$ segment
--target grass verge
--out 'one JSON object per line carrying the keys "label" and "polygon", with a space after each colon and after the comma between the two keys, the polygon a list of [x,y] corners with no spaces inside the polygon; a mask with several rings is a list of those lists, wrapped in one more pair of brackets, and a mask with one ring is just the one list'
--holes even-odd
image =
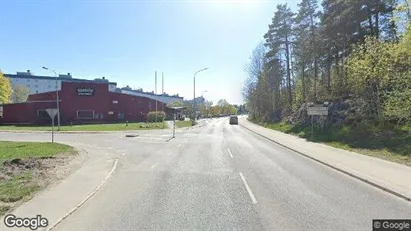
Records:
{"label": "grass verge", "polygon": [[[71,126],[69,125],[65,125],[60,127],[60,131],[112,131],[135,130],[143,130],[158,129],[162,129],[167,128],[167,122],[150,123],[146,123],[142,122],[140,123],[131,123],[125,124],[127,123],[105,124],[98,124],[76,125]],[[0,126],[0,131],[13,130],[18,130],[39,131],[50,131],[52,130],[51,126],[29,126]]]}
{"label": "grass verge", "polygon": [[191,127],[192,125],[192,121],[190,120],[188,121],[176,121],[176,125],[178,128],[187,127]]}
{"label": "grass verge", "polygon": [[0,201],[7,203],[11,203],[16,202],[31,195],[33,193],[40,189],[40,186],[34,181],[34,177],[30,171],[27,171],[14,176],[10,179],[5,181],[0,181]]}
{"label": "grass verge", "polygon": [[47,157],[55,155],[61,153],[69,152],[73,150],[73,148],[67,145],[56,143],[27,142],[18,142],[4,141],[0,141],[0,168],[2,168],[4,161],[8,160],[17,159],[17,158],[22,159],[27,159],[31,157],[38,158],[43,157]]}
{"label": "grass verge", "polygon": [[[40,169],[43,167],[38,162],[44,157],[50,157],[64,153],[73,153],[73,148],[66,145],[55,143],[22,142],[21,142],[0,141],[0,217],[12,209],[22,201],[30,198],[33,194],[41,189],[45,186],[40,183],[39,172],[47,170],[45,169]],[[12,162],[18,159],[21,160],[17,162]]]}
{"label": "grass verge", "polygon": [[411,167],[411,130],[410,126],[379,125],[371,124],[364,124],[354,127],[346,126],[327,128],[329,129],[315,129],[313,135],[310,127],[305,127],[297,125],[288,124],[284,122],[272,123],[260,123],[253,121],[251,121],[264,127],[307,139],[309,141],[323,143],[330,146],[382,159],[406,165]]}

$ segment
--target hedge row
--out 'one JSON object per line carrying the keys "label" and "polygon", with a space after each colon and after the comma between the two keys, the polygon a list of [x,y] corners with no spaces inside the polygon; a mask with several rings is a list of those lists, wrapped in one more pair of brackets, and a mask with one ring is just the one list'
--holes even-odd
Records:
{"label": "hedge row", "polygon": [[152,111],[147,114],[147,122],[163,122],[165,119],[166,114],[164,112],[160,111]]}

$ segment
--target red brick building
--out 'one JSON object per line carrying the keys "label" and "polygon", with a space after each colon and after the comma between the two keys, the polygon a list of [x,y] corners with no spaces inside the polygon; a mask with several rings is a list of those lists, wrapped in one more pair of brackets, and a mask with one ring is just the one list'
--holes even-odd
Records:
{"label": "red brick building", "polygon": [[[144,97],[131,95],[109,91],[108,83],[88,82],[63,82],[59,96],[60,116],[61,124],[94,123],[105,123],[127,121],[146,121],[147,113],[155,110],[156,100],[151,99]],[[50,119],[45,110],[48,108],[56,108],[56,92],[48,92],[44,93],[30,95],[26,103],[8,104],[1,105],[3,113],[2,124],[40,124],[49,123]],[[166,108],[165,104],[159,101],[157,103],[159,110]]]}

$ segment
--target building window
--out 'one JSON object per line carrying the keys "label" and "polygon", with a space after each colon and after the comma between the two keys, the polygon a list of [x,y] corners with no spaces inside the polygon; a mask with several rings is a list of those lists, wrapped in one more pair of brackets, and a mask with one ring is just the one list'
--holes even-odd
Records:
{"label": "building window", "polygon": [[38,90],[36,90],[36,94],[38,94]]}
{"label": "building window", "polygon": [[118,104],[118,101],[117,100],[113,100],[113,104]]}
{"label": "building window", "polygon": [[94,117],[94,111],[92,110],[78,110],[77,113],[77,119],[93,119]]}
{"label": "building window", "polygon": [[37,117],[44,119],[46,119],[50,118],[50,117],[46,110],[38,110],[37,113]]}
{"label": "building window", "polygon": [[117,114],[117,118],[120,119],[124,119],[124,113],[121,113],[121,112]]}
{"label": "building window", "polygon": [[38,88],[38,85],[36,83],[35,88]]}
{"label": "building window", "polygon": [[0,117],[3,117],[3,106],[0,106]]}

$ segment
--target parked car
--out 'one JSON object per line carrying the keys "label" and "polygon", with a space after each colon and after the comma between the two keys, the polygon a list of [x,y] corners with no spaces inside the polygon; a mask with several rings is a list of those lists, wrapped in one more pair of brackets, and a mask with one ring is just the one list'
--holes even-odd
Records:
{"label": "parked car", "polygon": [[231,115],[229,119],[229,124],[231,125],[235,124],[238,125],[238,117],[235,115]]}

